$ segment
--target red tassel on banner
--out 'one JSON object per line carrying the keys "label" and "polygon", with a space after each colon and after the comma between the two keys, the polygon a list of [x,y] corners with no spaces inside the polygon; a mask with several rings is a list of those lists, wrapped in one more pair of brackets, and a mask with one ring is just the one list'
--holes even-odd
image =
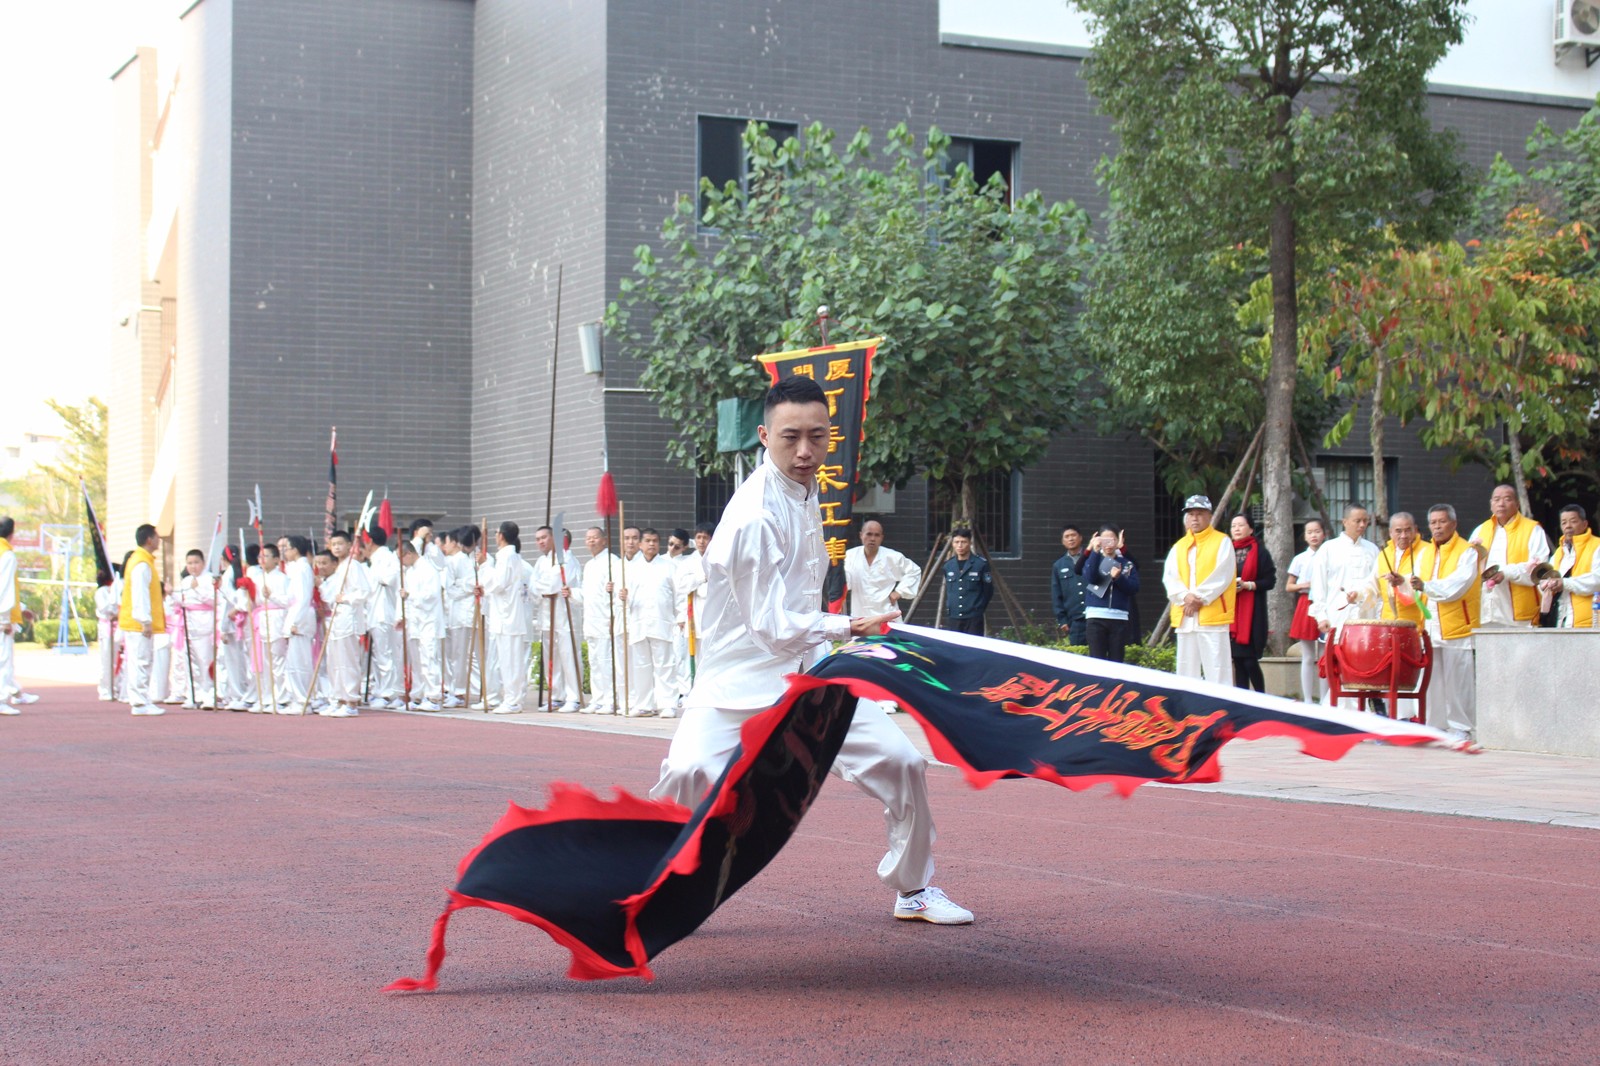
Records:
{"label": "red tassel on banner", "polygon": [[386,538],[393,540],[396,530],[389,498],[385,496],[380,505],[376,522],[377,526],[385,532]]}
{"label": "red tassel on banner", "polygon": [[602,475],[596,498],[596,510],[601,517],[611,517],[618,514],[618,498],[613,478],[608,469]]}

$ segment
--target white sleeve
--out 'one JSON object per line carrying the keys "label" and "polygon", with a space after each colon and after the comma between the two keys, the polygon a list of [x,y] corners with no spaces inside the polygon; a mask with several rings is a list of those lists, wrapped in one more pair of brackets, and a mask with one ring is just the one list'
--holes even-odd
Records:
{"label": "white sleeve", "polygon": [[1432,581],[1424,581],[1423,592],[1433,601],[1443,603],[1460,601],[1467,593],[1479,573],[1480,560],[1479,553],[1475,550],[1464,551],[1454,571],[1449,574]]}
{"label": "white sleeve", "polygon": [[151,564],[141,561],[136,563],[129,579],[132,585],[132,616],[136,622],[149,623],[152,619],[152,608],[149,590],[152,578]]}
{"label": "white sleeve", "polygon": [[1180,540],[1168,553],[1163,569],[1163,583],[1170,605],[1181,606],[1189,591],[1182,581],[1178,566],[1178,553],[1184,541]]}
{"label": "white sleeve", "polygon": [[10,612],[16,605],[16,587],[17,557],[13,550],[0,555],[0,612],[4,612],[8,621]]}
{"label": "white sleeve", "polygon": [[[785,588],[780,568],[782,557],[775,532],[767,521],[758,521],[732,532],[734,542],[727,571],[730,601],[743,618],[750,637],[762,650],[775,658],[798,660],[826,641],[847,639],[851,620],[847,616],[830,614],[820,610],[790,611],[784,606]],[[718,564],[708,563],[708,570]]]}
{"label": "white sleeve", "polygon": [[1526,586],[1532,586],[1531,573],[1541,564],[1548,563],[1552,555],[1552,549],[1547,535],[1542,526],[1535,526],[1529,538],[1529,560],[1524,563],[1502,565],[1501,571],[1511,583]]}
{"label": "white sleeve", "polygon": [[921,567],[906,556],[901,554],[900,577],[895,589],[902,598],[914,597],[920,586],[922,574]]}

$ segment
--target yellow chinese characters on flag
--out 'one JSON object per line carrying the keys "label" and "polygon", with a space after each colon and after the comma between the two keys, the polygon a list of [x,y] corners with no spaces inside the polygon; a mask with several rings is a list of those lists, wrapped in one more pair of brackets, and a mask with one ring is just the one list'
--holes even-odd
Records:
{"label": "yellow chinese characters on flag", "polygon": [[817,475],[824,539],[831,565],[823,590],[830,610],[843,611],[844,587],[843,562],[850,530],[861,446],[865,436],[865,412],[870,393],[872,360],[882,337],[848,343],[774,353],[756,357],[766,368],[773,383],[796,374],[812,378],[822,387],[828,404],[830,423],[828,454]]}

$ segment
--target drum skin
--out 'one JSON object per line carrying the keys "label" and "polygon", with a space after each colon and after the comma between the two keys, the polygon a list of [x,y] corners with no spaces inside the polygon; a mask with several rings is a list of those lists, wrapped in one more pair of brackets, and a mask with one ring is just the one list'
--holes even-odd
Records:
{"label": "drum skin", "polygon": [[1391,671],[1396,691],[1415,691],[1421,678],[1424,650],[1421,632],[1410,621],[1355,620],[1346,623],[1340,637],[1333,645],[1338,658],[1341,688],[1348,690],[1389,691],[1391,684]]}

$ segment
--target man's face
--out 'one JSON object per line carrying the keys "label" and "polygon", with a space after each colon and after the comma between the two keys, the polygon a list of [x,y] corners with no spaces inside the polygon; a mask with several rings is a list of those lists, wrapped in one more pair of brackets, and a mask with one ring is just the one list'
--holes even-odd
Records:
{"label": "man's face", "polygon": [[1082,535],[1078,530],[1070,528],[1062,532],[1061,543],[1067,552],[1074,555],[1079,554],[1083,543]]}
{"label": "man's face", "polygon": [[1570,511],[1561,513],[1559,521],[1561,534],[1565,538],[1575,537],[1585,532],[1587,528],[1587,524],[1579,514]]}
{"label": "man's face", "polygon": [[708,548],[711,541],[711,534],[704,532],[695,532],[694,537],[695,551],[703,555]]}
{"label": "man's face", "polygon": [[667,546],[667,550],[669,557],[675,558],[683,554],[687,549],[687,543],[675,535],[668,537]]}
{"label": "man's face", "polygon": [[351,546],[349,541],[342,537],[334,537],[329,539],[328,544],[328,548],[336,560],[342,561],[349,554]]}
{"label": "man's face", "polygon": [[1493,490],[1490,501],[1491,511],[1495,519],[1502,524],[1508,521],[1519,513],[1519,506],[1515,492],[1510,486],[1498,486]]}
{"label": "man's face", "polygon": [[626,528],[623,532],[622,545],[624,557],[630,559],[637,553],[640,547],[641,535],[639,530]]}
{"label": "man's face", "polygon": [[270,573],[276,570],[279,564],[279,556],[273,552],[267,551],[263,551],[260,556],[260,565],[264,573]]}
{"label": "man's face", "polygon": [[461,551],[461,545],[452,537],[446,536],[440,539],[440,547],[443,554],[447,556],[453,556],[457,554]]}
{"label": "man's face", "polygon": [[289,555],[290,543],[287,537],[279,539],[276,544],[281,558],[293,558]]}
{"label": "man's face", "polygon": [[827,405],[822,403],[780,403],[768,412],[766,422],[758,428],[758,435],[778,470],[792,481],[810,487],[814,482],[818,466],[827,452],[830,429]]}
{"label": "man's face", "polygon": [[967,558],[970,553],[971,544],[970,539],[964,536],[957,535],[952,537],[951,542],[952,548],[957,557],[963,560]]}
{"label": "man's face", "polygon": [[337,565],[335,560],[327,555],[317,555],[314,559],[314,564],[316,572],[319,576],[325,578],[331,575],[335,570]]}
{"label": "man's face", "polygon": [[870,520],[863,524],[860,533],[860,540],[862,545],[873,551],[880,547],[884,539],[883,529],[878,522]]}
{"label": "man's face", "polygon": [[640,542],[640,546],[646,561],[652,561],[660,552],[660,539],[659,534],[653,533],[643,535]]}
{"label": "man's face", "polygon": [[1407,516],[1391,519],[1390,530],[1396,552],[1402,554],[1412,546],[1417,539],[1417,529],[1413,520]]}
{"label": "man's face", "polygon": [[1455,520],[1451,519],[1447,512],[1437,511],[1429,514],[1428,522],[1433,541],[1438,544],[1443,544],[1449,541],[1455,533],[1457,524]]}
{"label": "man's face", "polygon": [[195,556],[187,556],[185,562],[185,572],[191,576],[199,576],[204,569],[204,564],[203,559]]}
{"label": "man's face", "polygon": [[1183,519],[1185,530],[1191,534],[1196,534],[1210,526],[1212,515],[1212,511],[1197,509],[1185,510]]}
{"label": "man's face", "polygon": [[606,539],[601,531],[594,529],[590,529],[585,532],[585,546],[591,557],[595,557],[603,553],[606,549]]}
{"label": "man's face", "polygon": [[1343,529],[1345,534],[1353,540],[1358,539],[1363,536],[1370,522],[1370,515],[1366,510],[1359,508],[1353,508],[1348,510],[1343,520]]}
{"label": "man's face", "polygon": [[535,535],[535,544],[539,551],[547,556],[555,552],[555,544],[553,535],[549,529],[539,529]]}

